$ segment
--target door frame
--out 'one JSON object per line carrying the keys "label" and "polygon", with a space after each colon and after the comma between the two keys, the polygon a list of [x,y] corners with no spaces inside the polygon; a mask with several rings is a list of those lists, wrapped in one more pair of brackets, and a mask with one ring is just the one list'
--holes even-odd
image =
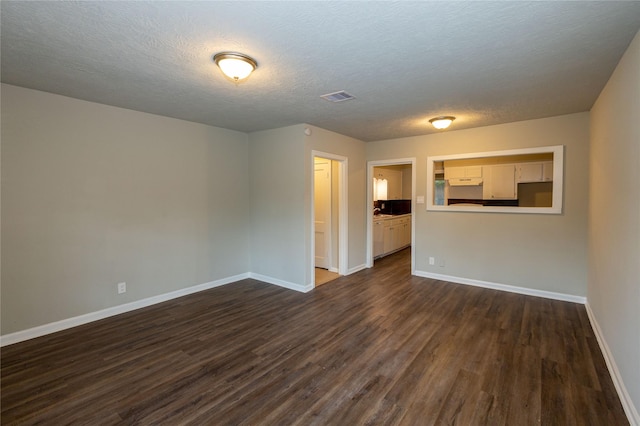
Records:
{"label": "door frame", "polygon": [[[314,150],[312,150],[310,160],[311,166],[311,170],[315,170],[315,157],[336,161],[338,166],[338,254],[338,275],[347,275],[348,265],[348,192],[347,194],[348,183],[347,179],[348,173],[348,158],[340,155]],[[311,199],[310,255],[308,260],[309,264],[309,271],[312,286],[315,287],[315,173],[311,173],[311,185],[310,189]]]}
{"label": "door frame", "polygon": [[[333,234],[334,232],[333,207],[333,193],[334,189],[333,180],[333,160],[324,157],[314,156],[314,180],[315,178],[315,172],[316,160],[323,160],[329,164],[329,169],[330,173],[329,178],[329,192],[328,209],[329,213],[325,222],[328,235],[329,244],[326,248],[327,257],[326,261],[327,265],[327,269],[331,272],[338,272],[338,268],[334,264],[334,248],[333,250],[334,242]],[[315,238],[316,234],[315,223],[315,209],[316,193],[317,189],[315,179],[314,181],[314,189],[313,198],[314,202],[312,205],[314,209],[314,220],[313,224],[314,230],[314,267],[317,267],[317,262],[315,250]],[[325,242],[326,244],[327,238],[326,237]],[[337,263],[339,264],[339,259]]]}
{"label": "door frame", "polygon": [[373,221],[374,217],[373,210],[373,180],[374,174],[373,169],[377,166],[404,165],[411,165],[412,169],[411,210],[411,274],[415,276],[415,234],[416,212],[416,157],[405,158],[382,160],[373,160],[367,162],[367,230],[366,267],[370,268],[374,266],[373,253]]}

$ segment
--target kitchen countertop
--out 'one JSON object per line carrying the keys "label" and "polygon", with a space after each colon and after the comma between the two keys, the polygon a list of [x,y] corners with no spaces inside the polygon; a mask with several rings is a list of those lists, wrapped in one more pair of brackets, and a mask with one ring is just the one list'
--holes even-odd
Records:
{"label": "kitchen countertop", "polygon": [[384,220],[395,219],[399,218],[410,217],[411,213],[407,214],[395,215],[383,214],[374,215],[373,218],[374,221],[379,220]]}

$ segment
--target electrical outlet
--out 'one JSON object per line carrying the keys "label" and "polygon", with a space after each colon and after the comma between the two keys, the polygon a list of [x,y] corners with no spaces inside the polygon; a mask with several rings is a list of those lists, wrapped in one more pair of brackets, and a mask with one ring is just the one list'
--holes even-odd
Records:
{"label": "electrical outlet", "polygon": [[121,294],[126,292],[126,282],[122,282],[117,284],[117,288],[118,294]]}
{"label": "electrical outlet", "polygon": [[429,265],[435,265],[435,258],[433,257],[429,257]]}

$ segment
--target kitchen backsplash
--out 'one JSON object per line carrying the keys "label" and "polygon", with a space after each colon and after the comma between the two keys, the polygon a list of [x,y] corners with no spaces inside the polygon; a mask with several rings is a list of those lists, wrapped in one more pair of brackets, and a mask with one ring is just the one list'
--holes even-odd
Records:
{"label": "kitchen backsplash", "polygon": [[411,199],[406,199],[404,200],[382,200],[374,201],[374,208],[379,208],[381,214],[387,214],[398,215],[411,213]]}

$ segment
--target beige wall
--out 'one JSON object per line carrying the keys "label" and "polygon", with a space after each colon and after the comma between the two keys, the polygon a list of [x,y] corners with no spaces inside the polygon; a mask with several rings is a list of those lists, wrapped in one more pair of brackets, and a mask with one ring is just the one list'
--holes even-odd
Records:
{"label": "beige wall", "polygon": [[[426,212],[426,204],[417,204],[415,214],[415,239],[416,270],[437,274],[578,296],[586,296],[586,248],[588,172],[589,113],[581,113],[563,116],[457,131],[450,131],[423,136],[367,143],[367,157],[368,161],[413,157],[417,158],[417,171],[416,196],[426,196],[426,156],[454,154],[557,145],[565,145],[565,170],[564,209],[561,215],[449,212]],[[428,264],[429,256],[437,259],[435,267]],[[444,259],[445,267],[439,267],[440,259]]]}
{"label": "beige wall", "polygon": [[640,424],[638,413],[640,406],[640,194],[638,187],[640,175],[640,33],[638,33],[597,100],[591,112],[591,167],[589,215],[589,259],[588,302],[614,359],[635,409],[635,421]]}
{"label": "beige wall", "polygon": [[[2,328],[3,335],[249,272],[301,289],[311,284],[310,253],[310,162],[312,149],[349,157],[348,269],[356,269],[364,264],[365,218],[364,143],[313,126],[313,136],[305,137],[303,124],[249,135],[212,127],[68,98],[13,86],[2,85]],[[127,293],[118,296],[115,285],[126,281]]]}
{"label": "beige wall", "polygon": [[[248,247],[248,135],[217,128],[78,100],[2,84],[2,289],[2,335],[246,272],[249,268]],[[120,295],[116,291],[117,282],[127,282],[127,293]]]}
{"label": "beige wall", "polygon": [[307,189],[305,185],[304,128],[301,124],[289,127],[253,133],[249,134],[250,146],[249,165],[251,176],[250,188],[251,212],[250,238],[251,242],[251,272],[301,287],[306,286],[305,273],[309,260],[305,256],[306,226],[306,214],[305,205]]}

